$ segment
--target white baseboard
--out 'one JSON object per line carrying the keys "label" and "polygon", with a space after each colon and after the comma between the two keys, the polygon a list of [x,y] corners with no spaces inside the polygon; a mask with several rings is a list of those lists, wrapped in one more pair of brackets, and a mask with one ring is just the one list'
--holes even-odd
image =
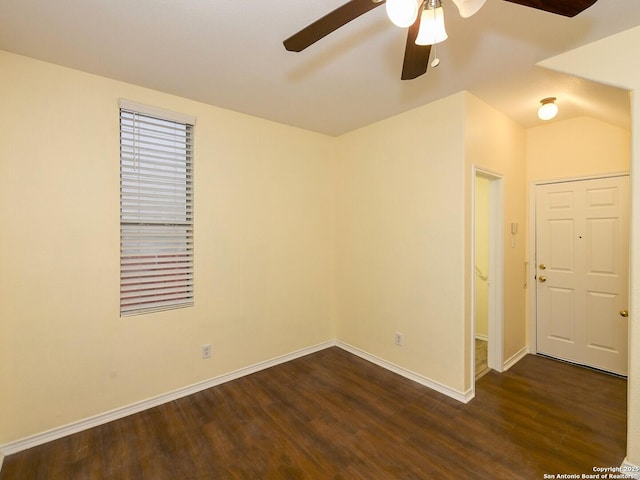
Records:
{"label": "white baseboard", "polygon": [[477,333],[475,333],[475,339],[478,340],[484,341],[488,341],[488,335]]}
{"label": "white baseboard", "polygon": [[511,357],[504,362],[503,367],[503,372],[505,372],[511,368],[513,366],[519,361],[526,356],[529,352],[528,346],[525,346],[519,351]]}
{"label": "white baseboard", "polygon": [[629,478],[636,479],[640,479],[640,466],[629,462],[627,458],[625,458],[620,468],[620,473],[625,474]]}
{"label": "white baseboard", "polygon": [[[242,377],[319,351],[331,347],[336,346],[357,356],[463,403],[468,403],[474,396],[473,391],[461,392],[409,370],[375,356],[346,343],[335,340],[331,340],[246,367],[239,370],[123,407],[60,427],[15,441],[0,446],[0,470],[1,472],[4,457],[51,441],[131,415]],[[625,458],[620,468],[620,472],[631,478],[640,480],[640,467],[630,462]],[[504,367],[506,372],[530,351],[526,346],[505,362]]]}
{"label": "white baseboard", "polygon": [[468,403],[474,396],[473,391],[461,392],[453,389],[435,381],[409,370],[370,354],[353,346],[337,340],[336,345],[345,350],[368,361],[386,369],[450,397],[463,403]]}
{"label": "white baseboard", "polygon": [[336,346],[357,356],[463,403],[468,403],[474,396],[473,390],[461,392],[402,367],[382,359],[350,345],[336,340],[331,340],[246,367],[227,374],[188,386],[154,397],[119,408],[21,439],[0,446],[0,470],[4,456],[13,454],[85,430],[152,408],[257,372],[330,347]]}
{"label": "white baseboard", "polygon": [[0,469],[3,457],[85,430],[158,406],[201,391],[292,360],[336,345],[335,339],[306,348],[246,367],[224,375],[191,385],[157,396],[81,420],[15,441],[0,446]]}

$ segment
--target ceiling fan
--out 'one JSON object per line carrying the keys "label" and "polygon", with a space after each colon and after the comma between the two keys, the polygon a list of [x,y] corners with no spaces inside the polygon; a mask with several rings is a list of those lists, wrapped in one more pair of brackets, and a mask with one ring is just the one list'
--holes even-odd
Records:
{"label": "ceiling fan", "polygon": [[[441,4],[442,0],[351,0],[301,30],[285,40],[283,44],[288,51],[300,52],[332,32],[376,7],[386,4],[387,15],[395,25],[408,28],[408,32],[401,78],[403,80],[414,79],[426,73],[432,45],[441,42],[447,38]],[[503,0],[505,1],[569,17],[573,17],[595,4],[597,0]],[[470,17],[482,7],[486,0],[453,0],[462,17]]]}

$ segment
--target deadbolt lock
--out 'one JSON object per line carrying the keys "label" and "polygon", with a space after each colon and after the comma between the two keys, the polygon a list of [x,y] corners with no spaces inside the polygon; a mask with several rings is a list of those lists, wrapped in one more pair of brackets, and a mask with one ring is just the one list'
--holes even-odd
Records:
{"label": "deadbolt lock", "polygon": [[539,276],[538,279],[538,281],[542,283],[545,282],[546,282],[546,277],[544,276]]}
{"label": "deadbolt lock", "polygon": [[539,265],[539,269],[541,270],[545,270],[546,269],[546,265],[542,263],[542,264]]}

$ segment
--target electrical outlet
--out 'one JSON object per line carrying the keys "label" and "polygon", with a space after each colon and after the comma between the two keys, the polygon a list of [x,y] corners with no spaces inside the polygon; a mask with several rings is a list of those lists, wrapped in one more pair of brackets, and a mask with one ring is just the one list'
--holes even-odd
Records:
{"label": "electrical outlet", "polygon": [[396,332],[395,335],[395,345],[398,346],[402,346],[403,344],[403,334],[398,332]]}
{"label": "electrical outlet", "polygon": [[206,359],[211,357],[211,344],[204,344],[206,345],[202,345],[201,351],[202,355],[202,359]]}

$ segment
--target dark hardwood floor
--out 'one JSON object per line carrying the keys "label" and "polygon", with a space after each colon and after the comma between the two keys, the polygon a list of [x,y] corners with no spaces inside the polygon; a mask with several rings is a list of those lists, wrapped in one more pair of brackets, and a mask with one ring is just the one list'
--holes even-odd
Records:
{"label": "dark hardwood floor", "polygon": [[476,398],[465,405],[396,375],[337,348],[331,348],[152,409],[5,458],[0,480],[89,479],[146,479],[151,480],[232,479],[542,479],[544,473],[593,473],[593,466],[620,466],[625,454],[626,408],[626,380],[529,354],[505,374],[489,373],[477,381]]}

